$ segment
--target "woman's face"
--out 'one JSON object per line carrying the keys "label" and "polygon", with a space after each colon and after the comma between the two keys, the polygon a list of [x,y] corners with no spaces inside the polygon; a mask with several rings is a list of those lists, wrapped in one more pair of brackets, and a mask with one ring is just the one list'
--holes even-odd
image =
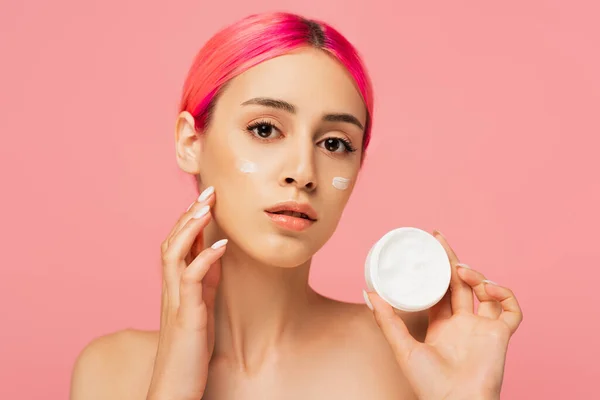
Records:
{"label": "woman's face", "polygon": [[178,164],[187,172],[199,175],[202,189],[212,185],[215,189],[216,201],[213,212],[218,238],[226,237],[248,255],[265,264],[282,267],[294,267],[306,262],[333,234],[354,186],[361,163],[362,143],[367,114],[365,106],[352,78],[342,65],[321,50],[307,48],[263,62],[231,80],[221,93],[215,105],[208,129],[194,136],[191,116],[185,112],[179,118],[177,128]]}

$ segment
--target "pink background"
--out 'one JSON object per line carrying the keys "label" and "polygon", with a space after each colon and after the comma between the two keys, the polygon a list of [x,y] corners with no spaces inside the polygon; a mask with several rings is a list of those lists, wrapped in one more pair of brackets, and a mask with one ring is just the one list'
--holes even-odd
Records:
{"label": "pink background", "polygon": [[373,77],[376,93],[376,111],[373,142],[366,166],[336,234],[316,258],[311,280],[318,291],[346,301],[362,302],[362,262],[370,245],[388,230],[402,225],[442,230],[463,260],[516,292],[526,315],[510,345],[503,395],[507,399],[579,399],[597,393],[599,346],[598,315],[600,168],[599,156],[600,50],[597,5],[561,1],[460,2],[370,1],[223,1],[2,1],[0,17],[0,170],[1,178],[0,399],[66,399],[75,356],[93,337],[128,327],[152,329],[158,326],[160,287],[159,245],[179,215],[196,196],[190,180],[175,165],[173,136],[174,118],[184,76],[197,49],[214,31],[248,13],[286,9],[326,20],[338,27],[362,52]]}

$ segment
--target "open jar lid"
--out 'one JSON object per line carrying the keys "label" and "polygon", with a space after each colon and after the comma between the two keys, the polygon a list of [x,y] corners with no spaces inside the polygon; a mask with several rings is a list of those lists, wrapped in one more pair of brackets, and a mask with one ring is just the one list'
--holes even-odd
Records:
{"label": "open jar lid", "polygon": [[404,311],[413,312],[427,309],[439,302],[449,288],[451,273],[451,267],[446,251],[440,242],[431,234],[421,229],[410,227],[402,227],[391,231],[386,234],[370,249],[365,264],[365,277],[367,285],[370,291],[374,291],[394,308]]}

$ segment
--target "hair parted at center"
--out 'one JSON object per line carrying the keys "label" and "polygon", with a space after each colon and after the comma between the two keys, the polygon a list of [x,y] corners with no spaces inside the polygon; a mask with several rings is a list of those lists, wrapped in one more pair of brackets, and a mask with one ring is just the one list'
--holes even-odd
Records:
{"label": "hair parted at center", "polygon": [[272,12],[250,15],[222,29],[209,39],[196,55],[185,80],[179,111],[187,111],[194,116],[196,129],[203,130],[210,124],[211,113],[220,90],[233,78],[259,63],[288,53],[296,49],[308,46],[320,49],[331,55],[344,66],[353,78],[367,109],[367,117],[363,141],[363,150],[367,149],[370,139],[373,110],[373,97],[371,79],[356,49],[346,38],[331,26],[321,21],[307,19],[299,15],[285,12]]}

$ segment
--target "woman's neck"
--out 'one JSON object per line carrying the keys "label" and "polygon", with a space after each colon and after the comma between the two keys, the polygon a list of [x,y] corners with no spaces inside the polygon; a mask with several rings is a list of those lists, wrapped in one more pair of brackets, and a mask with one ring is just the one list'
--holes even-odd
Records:
{"label": "woman's neck", "polygon": [[258,369],[272,357],[277,357],[277,349],[293,340],[293,333],[301,331],[298,327],[309,319],[309,309],[320,297],[308,285],[310,260],[295,268],[282,268],[265,265],[251,258],[230,241],[226,253],[221,260],[222,269],[215,307],[215,332],[216,338],[214,357],[223,358],[247,371]]}

